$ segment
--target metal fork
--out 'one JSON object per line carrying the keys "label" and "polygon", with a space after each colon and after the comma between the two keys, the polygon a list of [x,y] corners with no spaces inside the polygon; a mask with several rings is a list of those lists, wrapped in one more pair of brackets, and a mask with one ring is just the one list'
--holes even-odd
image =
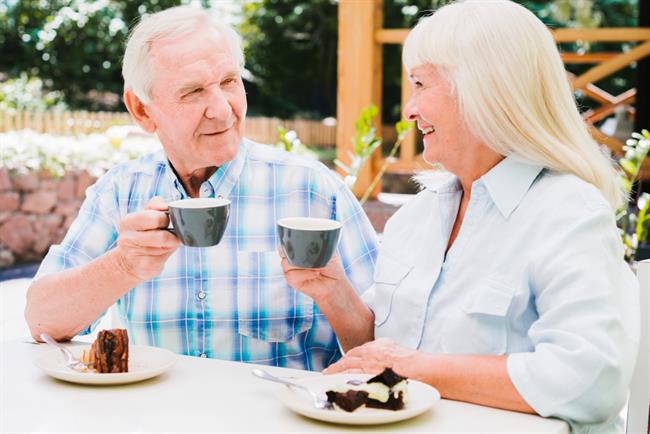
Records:
{"label": "metal fork", "polygon": [[89,372],[90,368],[84,363],[73,355],[71,351],[66,347],[60,344],[50,336],[45,333],[39,335],[43,341],[50,345],[59,349],[64,356],[66,366],[76,371],[81,372]]}
{"label": "metal fork", "polygon": [[300,384],[295,383],[276,377],[269,373],[259,368],[256,368],[252,370],[253,375],[266,380],[272,381],[283,384],[290,388],[296,388],[304,391],[308,393],[311,397],[313,401],[313,405],[318,409],[333,410],[334,408],[333,404],[320,396],[315,392],[308,388]]}

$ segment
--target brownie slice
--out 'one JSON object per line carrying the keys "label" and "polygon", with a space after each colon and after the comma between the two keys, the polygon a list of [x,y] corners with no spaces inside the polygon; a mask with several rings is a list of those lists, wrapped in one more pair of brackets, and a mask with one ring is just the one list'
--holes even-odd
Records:
{"label": "brownie slice", "polygon": [[128,372],[128,358],[129,354],[128,347],[128,334],[126,329],[113,329],[111,330],[103,330],[99,332],[96,340],[93,344],[94,358],[94,368],[100,373],[117,373]]}
{"label": "brownie slice", "polygon": [[355,410],[359,407],[367,403],[368,399],[368,391],[349,390],[343,393],[332,391],[327,391],[326,394],[329,402],[337,404],[342,409],[348,412],[351,412]]}

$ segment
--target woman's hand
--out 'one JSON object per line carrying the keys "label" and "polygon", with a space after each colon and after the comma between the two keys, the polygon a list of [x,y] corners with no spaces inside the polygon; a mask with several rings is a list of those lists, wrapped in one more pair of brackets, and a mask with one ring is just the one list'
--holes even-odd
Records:
{"label": "woman's hand", "polygon": [[295,267],[289,264],[286,258],[280,250],[279,253],[282,258],[281,263],[285,277],[290,286],[300,291],[313,299],[318,303],[326,298],[335,290],[346,283],[347,279],[343,268],[339,258],[335,255],[328,263],[325,267],[317,269],[310,269]]}
{"label": "woman's hand", "polygon": [[409,376],[408,367],[410,358],[418,353],[418,351],[400,346],[390,339],[386,338],[380,338],[357,347],[350,350],[338,361],[323,371],[324,374],[345,373],[366,373],[375,375],[383,371],[385,367],[390,367],[397,373],[401,375]]}

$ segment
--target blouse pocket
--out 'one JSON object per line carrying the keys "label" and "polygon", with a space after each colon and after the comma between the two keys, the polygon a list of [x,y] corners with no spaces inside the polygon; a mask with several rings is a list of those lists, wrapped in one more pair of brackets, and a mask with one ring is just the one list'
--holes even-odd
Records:
{"label": "blouse pocket", "polygon": [[285,342],[310,329],[313,322],[313,299],[290,287],[286,281],[282,270],[280,257],[276,251],[258,252],[245,252],[238,252],[237,263],[238,267],[237,292],[238,327],[241,335],[269,342]]}
{"label": "blouse pocket", "polygon": [[381,251],[377,262],[374,275],[375,297],[373,309],[375,317],[375,325],[379,326],[386,322],[390,314],[394,295],[397,289],[409,273],[412,268],[401,263],[385,253]]}
{"label": "blouse pocket", "polygon": [[505,354],[507,347],[507,314],[513,300],[515,291],[513,287],[495,280],[487,280],[477,291],[472,293],[460,304],[460,308],[447,319],[443,330],[442,345],[444,351],[450,353],[475,354]]}

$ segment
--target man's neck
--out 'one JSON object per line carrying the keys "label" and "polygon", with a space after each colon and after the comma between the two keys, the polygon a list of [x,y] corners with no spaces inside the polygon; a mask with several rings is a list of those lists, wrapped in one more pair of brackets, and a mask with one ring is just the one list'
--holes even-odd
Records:
{"label": "man's neck", "polygon": [[213,166],[198,169],[188,174],[182,174],[177,171],[170,162],[170,164],[176,175],[189,197],[194,198],[200,197],[200,186],[206,181],[217,171],[218,167]]}

